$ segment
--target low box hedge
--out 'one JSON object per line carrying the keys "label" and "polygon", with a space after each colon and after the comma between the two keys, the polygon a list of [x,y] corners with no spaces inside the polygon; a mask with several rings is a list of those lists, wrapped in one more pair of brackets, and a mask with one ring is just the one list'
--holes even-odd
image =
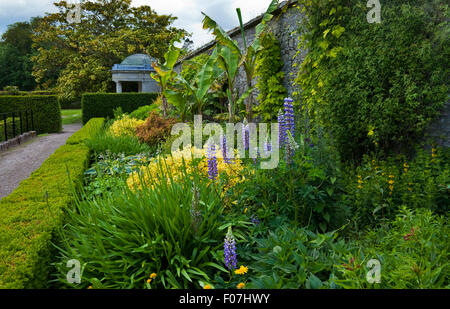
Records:
{"label": "low box hedge", "polygon": [[90,93],[86,94],[83,94],[81,103],[82,107],[82,117],[83,123],[87,123],[92,118],[98,117],[111,118],[114,116],[113,110],[121,106],[123,112],[129,113],[142,106],[152,104],[159,94],[155,93],[119,93],[121,94],[113,93]]}
{"label": "low box hedge", "polygon": [[35,96],[29,95],[24,96],[0,96],[0,113],[15,112],[23,111],[31,109],[33,110],[34,127],[38,134],[47,133],[53,133],[60,132],[62,128],[61,108],[57,96],[49,96],[39,95]]}
{"label": "low box hedge", "polygon": [[[101,128],[103,121],[96,119],[89,123],[78,132],[72,143],[61,146],[27,179],[21,182],[18,188],[8,196],[0,200],[0,288],[47,288],[49,274],[54,251],[51,241],[55,239],[56,233],[64,222],[64,210],[72,205],[75,198],[73,189],[83,184],[84,172],[88,167],[90,162],[90,150],[83,142],[86,136]],[[75,143],[78,139],[79,143]]]}
{"label": "low box hedge", "polygon": [[89,138],[95,134],[103,125],[106,119],[102,118],[93,118],[85,125],[84,125],[82,129],[74,133],[72,136],[67,139],[66,144],[70,144],[70,145],[83,143]]}

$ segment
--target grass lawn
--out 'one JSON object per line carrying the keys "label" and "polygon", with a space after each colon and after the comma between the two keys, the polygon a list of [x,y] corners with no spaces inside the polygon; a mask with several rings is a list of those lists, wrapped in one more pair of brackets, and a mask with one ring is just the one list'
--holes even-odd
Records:
{"label": "grass lawn", "polygon": [[81,122],[82,112],[82,110],[80,109],[69,109],[65,110],[61,110],[62,118],[62,124],[70,124],[74,123]]}

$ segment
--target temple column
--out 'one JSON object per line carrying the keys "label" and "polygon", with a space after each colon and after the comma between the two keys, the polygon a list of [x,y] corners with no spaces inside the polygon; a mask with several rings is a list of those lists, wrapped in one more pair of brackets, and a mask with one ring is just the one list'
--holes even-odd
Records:
{"label": "temple column", "polygon": [[117,81],[116,84],[116,93],[122,93],[122,86],[121,81]]}

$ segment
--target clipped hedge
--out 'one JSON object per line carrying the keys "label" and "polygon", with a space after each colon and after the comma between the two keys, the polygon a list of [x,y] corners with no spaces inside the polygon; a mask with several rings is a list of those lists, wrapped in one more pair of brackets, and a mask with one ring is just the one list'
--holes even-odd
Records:
{"label": "clipped hedge", "polygon": [[75,144],[79,144],[83,143],[89,138],[95,134],[103,125],[106,119],[102,118],[92,118],[83,128],[75,133],[70,137],[67,139],[66,144],[72,145]]}
{"label": "clipped hedge", "polygon": [[[0,288],[43,288],[47,286],[53,250],[51,243],[58,229],[64,224],[64,209],[71,206],[75,199],[73,189],[83,184],[84,172],[88,167],[90,162],[90,149],[82,143],[86,134],[93,134],[95,130],[99,130],[104,122],[96,119],[80,130],[72,141],[75,144],[67,144],[60,147],[27,179],[21,182],[18,188],[8,196],[0,200]],[[75,143],[76,139],[80,143]]]}
{"label": "clipped hedge", "polygon": [[113,118],[114,114],[113,111],[120,106],[125,113],[129,113],[139,108],[139,107],[152,104],[154,100],[158,97],[158,93],[122,93],[118,94],[114,93],[93,93],[89,94],[83,94],[82,99],[82,117],[83,123],[87,123],[92,118],[98,117]]}
{"label": "clipped hedge", "polygon": [[34,96],[28,95],[26,96],[0,96],[0,113],[25,111],[31,109],[33,110],[34,127],[38,134],[47,133],[53,133],[60,132],[62,128],[61,108],[57,96],[42,96],[44,95]]}

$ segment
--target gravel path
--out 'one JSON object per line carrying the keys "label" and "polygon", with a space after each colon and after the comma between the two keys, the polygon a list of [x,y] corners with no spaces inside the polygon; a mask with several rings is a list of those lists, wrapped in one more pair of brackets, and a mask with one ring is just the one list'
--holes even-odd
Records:
{"label": "gravel path", "polygon": [[82,127],[81,123],[75,123],[73,124],[63,125],[63,129],[61,133],[50,134],[45,136],[39,136],[27,142],[23,145],[17,146],[5,152],[0,152],[0,199],[1,199],[11,193],[19,184],[23,180],[28,178],[32,172],[39,168],[42,164],[56,149],[65,144],[66,140],[74,133]]}

